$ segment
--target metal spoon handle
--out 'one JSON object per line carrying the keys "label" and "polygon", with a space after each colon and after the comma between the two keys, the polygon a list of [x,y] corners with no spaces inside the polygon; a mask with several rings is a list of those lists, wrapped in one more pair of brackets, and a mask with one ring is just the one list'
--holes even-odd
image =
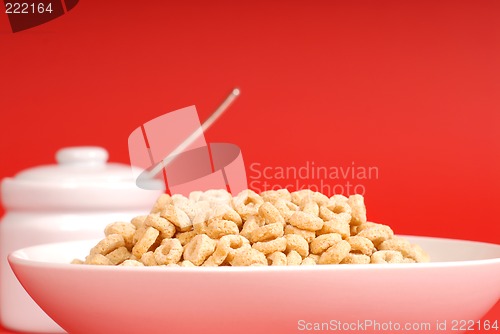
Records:
{"label": "metal spoon handle", "polygon": [[199,137],[224,113],[240,94],[240,90],[238,88],[234,88],[231,92],[217,109],[204,121],[202,125],[198,128],[182,142],[169,154],[162,160],[153,167],[147,174],[147,178],[154,178],[161,170],[167,166],[181,153],[187,148]]}

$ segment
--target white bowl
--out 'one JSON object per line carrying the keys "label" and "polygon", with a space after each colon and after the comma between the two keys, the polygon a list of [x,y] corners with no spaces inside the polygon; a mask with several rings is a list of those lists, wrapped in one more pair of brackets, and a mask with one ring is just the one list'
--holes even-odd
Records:
{"label": "white bowl", "polygon": [[420,326],[420,330],[404,330],[404,332],[434,332],[439,324],[446,322],[447,328],[439,333],[458,333],[453,328],[453,321],[480,319],[500,298],[500,245],[454,240],[420,237],[407,237],[428,251],[434,262],[423,264],[349,265],[299,266],[293,267],[223,267],[219,268],[149,267],[119,267],[76,265],[68,264],[74,258],[83,258],[96,241],[72,242],[37,246],[16,251],[9,256],[9,261],[18,279],[33,298],[57,323],[70,333],[122,333],[289,333],[321,327],[335,332],[337,326],[351,326],[350,332],[390,332],[390,328],[403,330],[407,326]]}

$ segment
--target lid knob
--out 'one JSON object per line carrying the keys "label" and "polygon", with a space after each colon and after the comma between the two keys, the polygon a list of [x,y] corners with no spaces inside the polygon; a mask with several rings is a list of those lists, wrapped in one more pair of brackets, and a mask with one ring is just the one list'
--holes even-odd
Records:
{"label": "lid knob", "polygon": [[104,148],[95,146],[84,146],[80,147],[71,147],[60,149],[56,154],[56,161],[61,165],[103,165],[107,162],[108,158],[108,152]]}

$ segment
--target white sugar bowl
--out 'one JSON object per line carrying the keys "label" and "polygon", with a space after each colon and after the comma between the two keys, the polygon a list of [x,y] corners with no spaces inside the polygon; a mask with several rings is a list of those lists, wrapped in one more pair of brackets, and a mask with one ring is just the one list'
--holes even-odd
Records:
{"label": "white sugar bowl", "polygon": [[116,163],[107,163],[108,154],[105,149],[98,147],[72,147],[59,150],[56,155],[57,164],[32,168],[21,172],[12,178],[5,178],[1,184],[2,202],[7,212],[0,222],[0,319],[4,327],[18,331],[45,333],[60,333],[64,331],[44,313],[25,291],[17,280],[7,262],[7,255],[15,250],[37,244],[97,238],[103,238],[106,224],[118,221],[128,221],[132,218],[149,212],[161,190],[144,190],[137,187],[130,166]]}

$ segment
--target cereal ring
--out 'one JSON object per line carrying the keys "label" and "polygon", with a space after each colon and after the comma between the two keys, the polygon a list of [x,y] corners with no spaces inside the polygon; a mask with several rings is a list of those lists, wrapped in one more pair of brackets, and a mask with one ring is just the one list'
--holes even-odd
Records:
{"label": "cereal ring", "polygon": [[236,210],[243,220],[246,220],[248,216],[257,215],[258,209],[264,202],[262,198],[257,194],[253,191],[248,189],[241,192],[235,197],[233,199],[233,208]]}
{"label": "cereal ring", "polygon": [[[244,238],[239,235],[224,235],[217,243],[216,248],[214,252],[205,262],[202,266],[218,266],[222,264],[227,258],[230,254],[233,255],[235,250],[240,248],[249,243],[247,239]],[[231,260],[234,256],[229,256]]]}
{"label": "cereal ring", "polygon": [[348,200],[348,204],[352,210],[351,214],[352,218],[351,221],[351,225],[360,225],[367,222],[366,213],[366,209],[363,196],[359,195],[351,195]]}
{"label": "cereal ring", "polygon": [[321,229],[324,223],[322,219],[309,213],[299,211],[295,211],[289,220],[290,224],[298,228],[311,231],[316,231]]}
{"label": "cereal ring", "polygon": [[[156,248],[160,246],[163,239],[162,240],[161,234],[161,232],[160,234],[156,239],[154,243],[152,244],[148,250],[154,251]],[[159,232],[161,231],[157,231]]]}
{"label": "cereal ring", "polygon": [[342,195],[335,195],[330,198],[330,200],[326,206],[326,207],[332,211],[337,214],[342,213],[347,213],[351,214],[352,210],[348,203],[348,198]]}
{"label": "cereal ring", "polygon": [[217,247],[216,250],[211,256],[210,255],[207,259],[202,265],[203,266],[219,266],[224,262],[226,257],[227,257],[227,251],[222,257],[215,253],[217,253]]}
{"label": "cereal ring", "polygon": [[265,202],[259,207],[258,212],[260,216],[264,219],[266,225],[267,224],[280,223],[284,225],[285,221],[278,210],[274,206],[274,205],[268,202]]}
{"label": "cereal ring", "polygon": [[321,205],[327,205],[330,201],[330,199],[325,195],[320,192],[314,192],[311,198],[312,200],[320,206]]}
{"label": "cereal ring", "polygon": [[308,189],[303,189],[291,193],[291,202],[297,205],[301,205],[300,204],[304,198],[312,198],[314,194],[314,193],[312,190]]}
{"label": "cereal ring", "polygon": [[183,251],[183,247],[178,239],[164,239],[161,244],[154,252],[154,258],[158,264],[165,264],[165,265],[179,262],[182,256]]}
{"label": "cereal ring", "polygon": [[135,233],[136,229],[134,225],[130,223],[120,222],[116,222],[106,226],[104,231],[105,235],[106,236],[107,236],[111,234],[118,234],[122,235],[123,238],[127,249],[131,250],[133,246],[133,237]]}
{"label": "cereal ring", "polygon": [[142,254],[140,261],[146,266],[157,266],[158,264],[156,261],[153,251],[149,251]]}
{"label": "cereal ring", "polygon": [[308,257],[305,259],[310,259],[314,261],[317,265],[319,263],[320,255],[312,254],[310,253]]}
{"label": "cereal ring", "polygon": [[338,264],[349,254],[350,250],[350,246],[348,242],[343,239],[332,246],[320,256],[318,263],[321,264]]}
{"label": "cereal ring", "polygon": [[379,244],[378,249],[381,250],[390,250],[399,251],[403,256],[403,257],[415,259],[415,253],[413,248],[410,242],[409,241],[402,238],[396,237],[391,238],[393,239],[389,239],[384,241]]}
{"label": "cereal ring", "polygon": [[87,256],[84,263],[86,264],[97,265],[113,265],[113,262],[105,256],[101,254],[97,253],[93,254],[91,254]]}
{"label": "cereal ring", "polygon": [[312,241],[310,245],[310,249],[311,253],[319,255],[338,242],[342,240],[342,236],[340,234],[336,233],[327,233],[329,234],[324,234],[317,237]]}
{"label": "cereal ring", "polygon": [[366,223],[356,226],[357,230],[357,234],[358,233],[366,229],[374,227],[380,227],[385,226],[385,225],[377,223],[371,222],[366,222]]}
{"label": "cereal ring", "polygon": [[73,259],[71,262],[71,264],[84,264],[85,262],[79,259]]}
{"label": "cereal ring", "polygon": [[287,201],[291,201],[291,195],[287,188],[283,188],[285,189],[273,190],[265,191],[260,194],[260,195],[265,202],[273,202],[279,199],[282,199]]}
{"label": "cereal ring", "polygon": [[373,253],[371,257],[371,263],[377,264],[384,263],[403,263],[404,261],[403,255],[400,252],[391,250],[381,250]]}
{"label": "cereal ring", "polygon": [[231,221],[235,223],[238,227],[239,228],[241,228],[243,224],[242,219],[238,213],[230,206],[226,204],[218,204],[213,208],[213,212],[211,216],[211,218],[217,218]]}
{"label": "cereal ring", "polygon": [[[201,212],[209,212],[212,208],[211,204],[209,201],[203,200],[199,200],[201,201],[195,201],[197,202],[190,201],[192,206],[193,206],[196,213],[197,214]],[[194,218],[193,216],[193,218],[192,221]]]}
{"label": "cereal ring", "polygon": [[356,226],[350,225],[350,235],[352,236],[356,236],[358,232],[359,228],[359,226]]}
{"label": "cereal ring", "polygon": [[231,204],[232,198],[232,196],[227,190],[223,189],[212,189],[205,191],[202,196],[201,194],[200,200],[206,200],[210,202],[211,203],[227,204]]}
{"label": "cereal ring", "polygon": [[337,233],[341,235],[343,239],[348,238],[350,235],[350,231],[349,222],[345,220],[340,220],[335,219],[328,221],[324,222],[324,224],[321,230],[317,231],[317,235],[320,235],[332,233]]}
{"label": "cereal ring", "polygon": [[148,227],[145,231],[143,235],[140,239],[134,246],[132,250],[132,254],[138,258],[141,258],[143,254],[147,252],[156,241],[159,235],[159,231],[152,227]]}
{"label": "cereal ring", "polygon": [[321,206],[319,210],[319,217],[325,221],[329,221],[333,220],[340,221],[345,221],[349,224],[352,218],[350,213],[346,212],[344,212],[336,213],[325,206]]}
{"label": "cereal ring", "polygon": [[[197,214],[205,212],[211,212],[209,211],[213,208],[212,207],[209,201],[199,200],[201,201],[193,202],[192,201],[195,210]],[[194,217],[193,218],[194,220]]]}
{"label": "cereal ring", "polygon": [[148,250],[149,251],[153,251],[158,247],[160,246],[163,239],[162,240],[161,236],[158,236],[154,243],[152,244]]}
{"label": "cereal ring", "polygon": [[249,240],[244,237],[240,235],[229,235],[222,238],[226,238],[230,240],[230,247],[229,252],[225,260],[225,262],[229,263],[234,257],[235,252],[240,249],[243,248],[250,248],[250,244]]}
{"label": "cereal ring", "polygon": [[144,226],[144,222],[147,217],[147,215],[140,215],[142,216],[137,216],[133,218],[132,217],[131,224],[135,226],[136,229],[138,229]]}
{"label": "cereal ring", "polygon": [[282,223],[272,223],[274,224],[265,225],[257,228],[253,230],[250,234],[250,242],[268,241],[284,235],[284,229]]}
{"label": "cereal ring", "polygon": [[229,253],[224,261],[221,265],[222,266],[231,266],[231,261],[233,260],[236,253],[237,252],[243,252],[243,250],[247,250],[248,252],[251,248],[252,249],[250,242],[246,239],[244,239],[248,241],[248,243],[242,244],[242,246],[237,248],[231,249],[229,252]]}
{"label": "cereal ring", "polygon": [[116,249],[105,256],[114,264],[112,265],[117,265],[129,259],[131,254],[126,247],[121,247]]}
{"label": "cereal ring", "polygon": [[286,257],[288,266],[297,265],[301,265],[302,261],[302,258],[300,254],[294,250],[293,250],[289,252]]}
{"label": "cereal ring", "polygon": [[227,207],[227,210],[222,217],[223,219],[234,222],[238,227],[239,228],[241,228],[243,224],[242,219],[238,213],[233,209],[231,207]]}
{"label": "cereal ring", "polygon": [[209,215],[208,212],[199,212],[201,213],[197,213],[197,214],[193,220],[193,229],[196,233],[197,234],[205,234],[206,230],[208,226]]}
{"label": "cereal ring", "polygon": [[316,261],[311,258],[307,257],[304,260],[303,258],[301,265],[315,265],[317,264]]}
{"label": "cereal ring", "polygon": [[175,234],[175,238],[177,238],[183,247],[184,246],[193,238],[193,237],[197,235],[196,231],[190,231],[186,232],[177,232],[179,233]]}
{"label": "cereal ring", "polygon": [[285,235],[290,234],[296,234],[301,236],[309,243],[316,238],[316,233],[312,231],[304,230],[295,227],[287,224],[284,231]]}
{"label": "cereal ring", "polygon": [[267,260],[264,254],[252,248],[247,248],[243,247],[235,251],[234,256],[230,264],[233,266],[248,266],[256,264],[264,265],[268,265]]}
{"label": "cereal ring", "polygon": [[199,201],[203,194],[203,191],[193,191],[189,194],[188,198],[190,201],[195,203]]}
{"label": "cereal ring", "polygon": [[184,212],[188,216],[191,223],[197,213],[198,207],[204,208],[203,207],[201,203],[197,205],[193,202],[188,199],[184,200],[186,201],[182,201],[179,203],[175,204],[176,207]]}
{"label": "cereal ring", "polygon": [[187,260],[191,262],[196,266],[200,266],[215,250],[217,243],[215,240],[213,240],[204,234],[200,234],[195,236],[189,243],[184,246],[184,260]]}
{"label": "cereal ring", "polygon": [[274,253],[267,255],[268,265],[273,266],[286,266],[287,264],[287,258],[285,254],[281,252],[272,252]]}
{"label": "cereal ring", "polygon": [[120,266],[144,266],[144,264],[138,261],[134,260],[126,260],[119,265]]}
{"label": "cereal ring", "polygon": [[357,254],[363,254],[369,256],[371,256],[374,251],[376,251],[375,247],[372,242],[368,239],[364,237],[358,236],[352,236],[346,239],[346,241],[350,244],[351,248],[351,252]]}
{"label": "cereal ring", "polygon": [[161,265],[159,266],[174,267],[180,267],[180,265],[176,263],[171,263],[167,265]]}
{"label": "cereal ring", "polygon": [[264,225],[254,216],[250,216],[243,225],[243,227],[240,233],[240,235],[244,236],[245,238],[250,240],[251,233],[257,228]]}
{"label": "cereal ring", "polygon": [[320,206],[318,216],[325,221],[328,221],[334,219],[335,215],[332,211],[325,206]]}
{"label": "cereal ring", "polygon": [[180,231],[185,232],[191,229],[192,223],[188,215],[182,210],[178,208],[172,204],[168,204],[161,213],[160,216],[166,219],[177,227]]}
{"label": "cereal ring", "polygon": [[368,264],[372,261],[371,260],[370,256],[362,254],[349,253],[340,263],[343,264]]}
{"label": "cereal ring", "polygon": [[171,196],[172,202],[172,204],[177,205],[175,206],[180,205],[184,203],[189,202],[189,198],[188,198],[181,194],[175,194]]}
{"label": "cereal ring", "polygon": [[176,232],[176,227],[166,219],[157,214],[149,214],[144,222],[144,226],[147,227],[153,227],[159,231],[160,232],[160,236],[163,240],[164,239],[172,238]]}
{"label": "cereal ring", "polygon": [[204,266],[220,266],[224,261],[224,259],[220,257],[214,257],[214,254],[211,255],[211,256],[207,258],[207,260],[201,265]]}
{"label": "cereal ring", "polygon": [[429,256],[419,245],[415,244],[412,245],[413,251],[413,260],[419,263],[425,262],[429,262],[430,261],[430,257]]}
{"label": "cereal ring", "polygon": [[372,227],[365,229],[361,230],[363,231],[358,232],[357,236],[364,237],[372,241],[376,248],[381,243],[386,240],[391,239],[394,235],[394,234],[392,230],[389,226],[383,225],[379,225],[381,226]]}
{"label": "cereal ring", "polygon": [[125,242],[123,236],[120,234],[110,234],[103,239],[95,246],[90,250],[90,255],[100,254],[102,255],[106,255],[118,248],[125,246]]}
{"label": "cereal ring", "polygon": [[160,213],[168,204],[172,204],[172,199],[170,195],[166,194],[163,194],[159,196],[154,205],[150,213]]}
{"label": "cereal ring", "polygon": [[192,262],[185,260],[186,261],[182,261],[181,266],[182,267],[196,267]]}
{"label": "cereal ring", "polygon": [[292,251],[296,251],[303,258],[307,257],[309,253],[309,245],[305,239],[302,236],[294,234],[289,234],[285,236],[286,240],[286,250],[285,250],[287,254]]}
{"label": "cereal ring", "polygon": [[285,222],[288,222],[293,213],[298,210],[298,206],[289,201],[282,199],[277,199],[273,204],[275,208],[279,211],[280,215],[284,218]]}
{"label": "cereal ring", "polygon": [[209,222],[205,232],[210,238],[214,239],[218,239],[226,235],[235,235],[239,234],[239,230],[237,225],[233,222],[228,220],[218,219],[211,219]]}
{"label": "cereal ring", "polygon": [[270,241],[261,242],[257,242],[252,245],[252,249],[253,248],[261,252],[265,255],[267,255],[276,252],[283,252],[286,250],[287,246],[287,242],[286,238],[282,237],[279,237],[275,239]]}
{"label": "cereal ring", "polygon": [[134,234],[133,239],[133,243],[134,245],[141,239],[144,234],[146,230],[146,227],[144,226],[137,228]]}
{"label": "cereal ring", "polygon": [[301,203],[300,208],[303,212],[311,214],[315,216],[318,216],[319,214],[319,205],[311,199],[305,198]]}

